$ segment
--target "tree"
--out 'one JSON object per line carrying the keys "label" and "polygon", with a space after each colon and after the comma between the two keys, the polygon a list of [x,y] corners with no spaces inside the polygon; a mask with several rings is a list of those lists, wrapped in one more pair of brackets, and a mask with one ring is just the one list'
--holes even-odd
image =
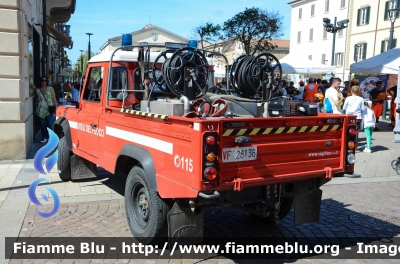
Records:
{"label": "tree", "polygon": [[[80,78],[85,76],[88,63],[87,49],[84,53],[79,56],[75,64],[74,72],[77,78]],[[95,52],[91,52],[91,58],[99,54],[99,52],[93,53]]]}
{"label": "tree", "polygon": [[246,54],[254,55],[258,51],[269,50],[273,50],[276,46],[269,41],[283,36],[281,29],[283,24],[282,23],[283,17],[279,16],[279,12],[269,12],[265,10],[261,10],[260,8],[253,7],[237,14],[232,18],[223,23],[223,30],[227,38],[232,38],[242,43]]}
{"label": "tree", "polygon": [[221,25],[214,25],[213,23],[209,22],[205,23],[201,22],[201,24],[193,29],[192,33],[192,37],[199,40],[200,42],[201,48],[204,49],[204,42],[207,42],[215,45],[218,41],[222,39],[221,30]]}

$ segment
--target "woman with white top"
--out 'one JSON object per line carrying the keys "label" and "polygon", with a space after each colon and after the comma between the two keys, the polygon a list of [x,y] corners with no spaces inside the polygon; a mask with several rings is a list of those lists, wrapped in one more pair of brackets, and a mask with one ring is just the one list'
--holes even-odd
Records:
{"label": "woman with white top", "polygon": [[350,114],[357,115],[357,127],[356,144],[357,146],[358,138],[358,130],[359,132],[361,126],[361,122],[363,118],[362,116],[366,109],[364,103],[364,99],[358,95],[362,92],[359,86],[353,86],[351,89],[351,93],[352,95],[347,97],[345,100],[343,107],[343,112],[347,113],[345,114]]}

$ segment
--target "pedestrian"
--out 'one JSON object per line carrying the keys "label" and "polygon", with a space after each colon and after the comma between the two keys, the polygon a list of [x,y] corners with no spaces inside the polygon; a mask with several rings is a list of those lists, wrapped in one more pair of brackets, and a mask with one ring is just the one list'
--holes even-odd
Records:
{"label": "pedestrian", "polygon": [[282,96],[286,96],[284,97],[288,96],[288,85],[287,81],[282,81],[282,85],[281,90]]}
{"label": "pedestrian", "polygon": [[314,93],[315,95],[318,91],[318,85],[314,82],[316,82],[315,78],[309,78],[309,82],[305,87],[305,92],[304,101],[307,102],[313,102],[314,100]]}
{"label": "pedestrian", "polygon": [[326,88],[327,90],[330,86],[328,85],[328,81],[326,80],[321,80],[321,85],[317,88],[319,88],[318,91],[318,92],[323,94],[325,97]]}
{"label": "pedestrian", "polygon": [[381,91],[382,86],[382,82],[381,81],[377,81],[375,85],[375,89],[371,90],[370,93],[369,98],[372,102],[372,109],[374,112],[376,120],[375,128],[374,131],[380,131],[379,126],[378,128],[379,122],[379,118],[382,114],[384,100],[386,99],[386,93],[383,91]]}
{"label": "pedestrian", "polygon": [[298,90],[300,92],[300,96],[302,100],[304,97],[305,85],[303,81],[300,81],[299,86],[300,86]]}
{"label": "pedestrian", "polygon": [[343,103],[344,99],[342,95],[339,91],[341,82],[341,79],[339,78],[333,78],[332,81],[331,87],[326,90],[325,94],[325,98],[328,99],[332,107],[332,113],[337,114],[341,114],[342,112],[340,104]]}
{"label": "pedestrian", "polygon": [[397,103],[397,85],[396,85],[387,90],[391,97],[391,109],[390,113],[391,119],[391,125],[392,129],[394,129],[396,121],[395,122],[396,116],[396,112],[397,106],[396,101]]}
{"label": "pedestrian", "polygon": [[364,152],[371,153],[372,137],[373,132],[375,127],[376,120],[375,115],[371,108],[372,108],[372,101],[366,101],[365,103],[366,109],[363,116],[364,128],[367,143]]}
{"label": "pedestrian", "polygon": [[[344,83],[345,85],[344,89],[341,91],[344,98],[345,98],[346,100],[347,96],[351,96],[352,95],[351,93],[351,89],[349,83],[349,81],[345,81]],[[360,91],[361,93],[361,88]]]}
{"label": "pedestrian", "polygon": [[54,89],[50,86],[48,86],[48,80],[46,76],[41,76],[41,87],[38,89],[36,89],[36,97],[37,95],[36,101],[37,105],[36,109],[36,113],[40,119],[41,130],[42,136],[41,143],[46,143],[49,138],[49,134],[47,128],[52,129],[55,110],[57,103],[55,94]]}
{"label": "pedestrian", "polygon": [[294,87],[294,83],[295,82],[291,81],[288,87],[287,94],[288,92],[289,97],[293,99],[296,94],[296,88]]}
{"label": "pedestrian", "polygon": [[357,135],[356,133],[356,138],[355,142],[357,147],[358,137],[358,133],[361,128],[362,116],[366,109],[365,107],[363,98],[359,96],[361,89],[359,86],[353,86],[351,89],[351,96],[346,97],[343,107],[343,111],[347,114],[357,115],[356,127]]}

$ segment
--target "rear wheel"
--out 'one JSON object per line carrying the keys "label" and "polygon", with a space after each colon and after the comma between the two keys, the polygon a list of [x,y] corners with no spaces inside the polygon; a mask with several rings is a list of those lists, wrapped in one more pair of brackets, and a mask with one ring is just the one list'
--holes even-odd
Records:
{"label": "rear wheel", "polygon": [[66,181],[70,181],[71,179],[71,157],[73,153],[69,150],[67,146],[67,142],[65,136],[64,136],[59,140],[58,149],[58,157],[57,162],[58,172],[61,179],[61,180]]}
{"label": "rear wheel", "polygon": [[170,209],[168,205],[159,196],[156,190],[150,189],[147,177],[143,169],[139,167],[135,167],[131,169],[127,178],[125,189],[125,208],[129,227],[134,237],[144,244],[158,244],[166,240],[168,231],[167,220],[167,214]]}

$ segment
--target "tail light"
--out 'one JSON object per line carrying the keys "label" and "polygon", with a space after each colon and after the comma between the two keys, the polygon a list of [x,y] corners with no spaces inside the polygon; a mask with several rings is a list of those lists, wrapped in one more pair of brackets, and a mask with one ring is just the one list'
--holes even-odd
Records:
{"label": "tail light", "polygon": [[203,134],[203,157],[202,161],[203,171],[203,181],[205,182],[216,181],[218,177],[217,163],[218,159],[217,155],[218,151],[218,134],[215,132],[207,132]]}
{"label": "tail light", "polygon": [[355,143],[353,141],[349,141],[348,144],[348,149],[353,150],[355,147]]}
{"label": "tail light", "polygon": [[206,139],[206,141],[207,145],[212,146],[214,145],[216,140],[214,136],[208,136]]}
{"label": "tail light", "polygon": [[346,166],[345,171],[348,172],[354,172],[355,155],[356,145],[356,134],[357,136],[356,118],[354,117],[350,117],[349,120],[349,125],[347,126],[346,141],[346,151],[345,160]]}
{"label": "tail light", "polygon": [[209,181],[214,181],[217,177],[217,171],[216,169],[212,167],[209,167],[205,169],[204,173],[204,177]]}
{"label": "tail light", "polygon": [[355,154],[351,153],[352,154],[348,154],[347,157],[347,162],[352,165],[353,164],[355,163]]}
{"label": "tail light", "polygon": [[354,136],[356,136],[357,132],[356,129],[352,128],[350,128],[349,131],[349,135]]}

